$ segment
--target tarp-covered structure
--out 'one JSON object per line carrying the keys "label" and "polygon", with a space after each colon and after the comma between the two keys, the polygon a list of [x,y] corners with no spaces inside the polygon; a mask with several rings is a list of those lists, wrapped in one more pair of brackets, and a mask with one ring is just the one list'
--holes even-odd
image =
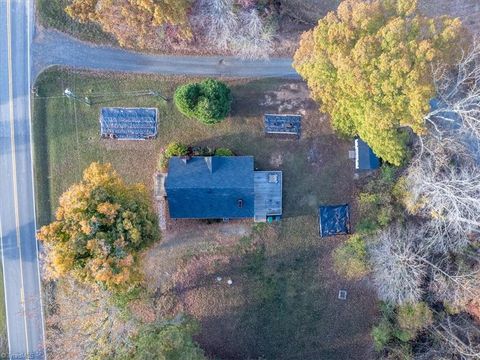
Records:
{"label": "tarp-covered structure", "polygon": [[153,108],[127,108],[107,107],[101,109],[100,120],[101,134],[102,138],[109,138],[123,140],[141,140],[155,138],[157,134],[157,109]]}
{"label": "tarp-covered structure", "polygon": [[281,114],[265,114],[264,119],[265,133],[268,134],[292,135],[300,137],[301,127],[301,115]]}
{"label": "tarp-covered structure", "polygon": [[320,206],[319,211],[319,222],[320,236],[324,237],[344,234],[348,234],[350,231],[350,225],[349,204],[344,204],[342,205],[338,205]]}

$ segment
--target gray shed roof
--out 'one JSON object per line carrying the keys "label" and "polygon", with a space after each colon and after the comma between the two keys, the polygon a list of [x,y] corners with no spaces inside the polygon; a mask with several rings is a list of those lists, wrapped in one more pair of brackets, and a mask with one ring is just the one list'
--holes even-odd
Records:
{"label": "gray shed roof", "polygon": [[178,157],[172,157],[169,162],[169,171],[165,183],[165,185],[171,218],[195,218],[208,219],[231,218],[248,218],[254,216],[254,161],[252,156],[226,157],[212,156],[214,157],[193,157],[189,159]]}
{"label": "gray shed roof", "polygon": [[255,219],[258,221],[266,221],[267,216],[282,215],[282,171],[254,171],[254,178],[255,200]]}
{"label": "gray shed roof", "polygon": [[108,108],[102,108],[100,116],[101,136],[124,140],[140,140],[154,138],[157,134],[157,109],[153,108],[116,108],[110,107]]}

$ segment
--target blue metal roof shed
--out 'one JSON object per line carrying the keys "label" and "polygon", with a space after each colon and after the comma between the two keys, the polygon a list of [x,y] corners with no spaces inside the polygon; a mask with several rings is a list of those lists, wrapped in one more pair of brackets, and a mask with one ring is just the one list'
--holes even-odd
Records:
{"label": "blue metal roof shed", "polygon": [[362,140],[359,138],[355,138],[355,166],[356,170],[373,170],[379,168],[380,164],[380,160],[374,153],[370,147]]}
{"label": "blue metal roof shed", "polygon": [[109,138],[123,140],[142,140],[156,137],[157,133],[157,109],[153,108],[111,108],[102,108],[100,116],[101,136],[104,138]]}
{"label": "blue metal roof shed", "polygon": [[319,228],[321,237],[331,236],[344,234],[348,234],[350,230],[350,225],[349,208],[348,204],[343,204],[345,205],[320,206],[319,211]]}
{"label": "blue metal roof shed", "polygon": [[201,219],[242,218],[254,218],[254,159],[250,156],[227,157],[213,156],[211,157],[194,157],[188,158],[172,157],[169,162],[169,169],[165,184],[170,215],[171,218]]}

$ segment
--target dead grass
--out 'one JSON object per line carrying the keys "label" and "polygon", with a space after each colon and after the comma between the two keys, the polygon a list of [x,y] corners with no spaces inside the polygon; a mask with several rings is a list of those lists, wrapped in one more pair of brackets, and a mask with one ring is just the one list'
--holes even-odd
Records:
{"label": "dead grass", "polygon": [[[284,218],[280,224],[252,226],[249,221],[238,221],[214,223],[179,221],[170,223],[161,243],[156,244],[144,254],[143,261],[148,287],[155,296],[155,314],[140,303],[133,306],[145,321],[183,311],[194,315],[201,323],[201,331],[197,339],[209,355],[225,359],[267,358],[274,359],[372,359],[372,349],[369,332],[375,313],[375,294],[366,282],[347,282],[334,275],[330,252],[344,239],[340,238],[319,239],[316,212],[320,203],[350,203],[353,198],[353,162],[348,159],[348,151],[352,146],[351,142],[338,139],[332,132],[325,117],[319,113],[315,103],[308,99],[305,83],[275,79],[230,81],[234,98],[231,117],[219,125],[205,126],[178,113],[171,102],[165,103],[155,98],[133,98],[110,102],[107,106],[152,106],[160,108],[159,139],[143,142],[121,142],[100,140],[98,136],[98,115],[101,104],[89,107],[56,97],[68,86],[80,94],[99,91],[120,92],[126,89],[154,89],[171,98],[175,87],[188,79],[177,77],[75,73],[55,69],[43,75],[37,84],[40,96],[34,100],[34,119],[37,186],[42,189],[38,205],[43,220],[49,219],[60,193],[80,178],[81,170],[92,161],[111,161],[122,176],[131,182],[140,181],[150,186],[159,150],[172,140],[210,147],[228,147],[237,153],[255,156],[255,166],[260,169],[278,168],[284,172]],[[264,138],[262,118],[263,113],[279,111],[304,114],[301,141]],[[349,299],[344,303],[336,298],[340,288],[349,290]]]}

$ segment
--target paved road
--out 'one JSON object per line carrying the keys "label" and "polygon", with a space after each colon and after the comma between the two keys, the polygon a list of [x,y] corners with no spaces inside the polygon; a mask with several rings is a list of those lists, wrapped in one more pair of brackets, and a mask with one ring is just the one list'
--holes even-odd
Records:
{"label": "paved road", "polygon": [[31,0],[0,0],[0,240],[5,288],[5,298],[7,310],[7,324],[9,349],[11,358],[20,359],[45,359],[44,346],[44,331],[40,291],[39,270],[37,252],[37,242],[35,238],[35,223],[30,121],[30,62],[29,58],[31,38]]}
{"label": "paved road", "polygon": [[291,65],[293,59],[287,58],[275,58],[268,61],[261,60],[247,61],[225,56],[220,64],[222,57],[216,56],[209,57],[203,56],[162,56],[148,55],[105,46],[97,46],[77,40],[60,32],[52,30],[42,30],[36,35],[32,49],[34,62],[33,67],[34,74],[37,74],[46,67],[54,65],[60,65],[98,70],[122,71],[127,72],[173,74],[226,76],[251,77],[299,77]]}

